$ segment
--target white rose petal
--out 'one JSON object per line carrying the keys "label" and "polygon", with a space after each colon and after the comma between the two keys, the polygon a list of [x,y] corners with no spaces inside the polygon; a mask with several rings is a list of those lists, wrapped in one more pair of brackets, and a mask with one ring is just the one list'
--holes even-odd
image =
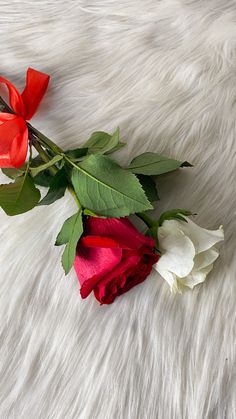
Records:
{"label": "white rose petal", "polygon": [[163,226],[162,234],[167,233],[164,235],[162,235],[161,248],[163,255],[160,259],[160,265],[165,269],[172,272],[181,277],[185,277],[187,275],[192,271],[194,264],[195,249],[192,241],[179,230],[174,231],[170,234],[165,232],[165,226]]}
{"label": "white rose petal", "polygon": [[[201,227],[197,225],[191,220],[185,216],[188,222],[187,223],[179,221],[177,222],[183,233],[189,237],[193,243],[196,251],[196,253],[202,252],[209,249],[213,246],[220,241],[224,239],[224,234],[222,226],[217,230],[208,230]],[[174,222],[176,220],[170,220]]]}
{"label": "white rose petal", "polygon": [[169,284],[172,292],[181,292],[187,288],[192,288],[196,285],[205,281],[206,277],[213,267],[213,264],[219,255],[219,250],[214,246],[225,238],[222,226],[217,230],[212,231],[199,227],[192,221],[186,217],[187,222],[176,220],[166,220],[158,231],[158,237],[160,248],[162,254],[158,262],[154,267],[159,273]]}
{"label": "white rose petal", "polygon": [[194,268],[195,270],[199,270],[204,268],[211,264],[218,258],[219,254],[219,250],[215,248],[211,248],[213,249],[208,249],[207,251],[201,252],[196,255],[194,259]]}
{"label": "white rose petal", "polygon": [[195,285],[196,285],[205,281],[206,277],[213,267],[213,264],[211,264],[204,268],[200,271],[196,271],[194,270],[186,277],[182,279],[183,278],[179,278],[178,281],[179,285],[182,285],[184,288],[181,289],[185,289],[186,286],[187,287],[193,289]]}

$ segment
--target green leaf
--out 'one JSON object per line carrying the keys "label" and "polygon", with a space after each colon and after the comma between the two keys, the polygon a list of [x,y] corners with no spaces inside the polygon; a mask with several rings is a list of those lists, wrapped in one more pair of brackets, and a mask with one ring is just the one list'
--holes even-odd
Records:
{"label": "green leaf", "polygon": [[[65,220],[59,233],[56,239],[55,245],[58,246],[60,246],[69,242],[71,234],[71,233],[74,229],[75,220],[78,215],[78,213],[77,213]],[[79,212],[81,212],[80,210]]]}
{"label": "green leaf", "polygon": [[97,214],[109,217],[121,217],[138,212],[145,211],[153,208],[146,196],[136,176],[124,170],[116,163],[107,157],[99,155],[91,155],[78,165],[72,172],[72,183],[79,200],[83,207]]}
{"label": "green leaf", "polygon": [[30,210],[37,205],[40,198],[40,194],[39,190],[35,187],[34,183],[31,177],[27,173],[23,176],[20,176],[16,178],[15,182],[10,184],[0,185],[0,205],[7,215],[14,216],[26,212]]}
{"label": "green leaf", "polygon": [[183,161],[185,162],[182,162],[181,167],[180,165],[181,168],[186,167],[193,167],[193,165],[187,161]]}
{"label": "green leaf", "polygon": [[155,181],[149,176],[141,175],[137,175],[137,177],[142,186],[147,197],[150,202],[154,202],[159,200],[160,199],[158,194]]}
{"label": "green leaf", "polygon": [[30,170],[31,174],[33,177],[40,173],[41,172],[45,170],[54,165],[61,160],[62,160],[63,157],[60,155],[56,155],[56,156],[46,163],[43,164],[37,167],[31,167]]}
{"label": "green leaf", "polygon": [[104,154],[108,155],[115,152],[116,151],[120,150],[122,148],[127,144],[124,142],[119,141],[119,143],[114,147],[105,153]]}
{"label": "green leaf", "polygon": [[[38,185],[45,187],[49,187],[52,180],[54,176],[49,169],[48,169],[41,172],[34,177],[34,182],[37,186]],[[38,167],[44,164],[45,163],[42,159],[40,155],[38,155],[32,159],[30,165],[31,169],[34,168]],[[50,154],[48,150],[47,154]]]}
{"label": "green leaf", "polygon": [[34,183],[37,185],[45,187],[50,187],[50,183],[51,183],[54,176],[49,170],[45,170],[34,177]]}
{"label": "green leaf", "polygon": [[38,205],[49,205],[53,203],[57,200],[63,197],[68,184],[65,168],[64,167],[58,171],[56,175],[52,178],[49,189],[45,197],[40,201]]}
{"label": "green leaf", "polygon": [[118,127],[117,129],[112,136],[111,135],[105,132],[101,131],[94,132],[89,139],[85,144],[85,147],[89,148],[88,149],[88,154],[101,154],[110,153],[115,151],[122,147],[125,143],[120,142],[119,137],[120,139],[120,131]]}
{"label": "green leaf", "polygon": [[105,154],[109,154],[114,152],[118,150],[127,144],[124,144],[126,143],[120,141],[120,131],[119,126],[111,137],[109,143],[103,153]]}
{"label": "green leaf", "polygon": [[87,154],[88,150],[88,148],[76,148],[78,149],[68,150],[65,153],[65,155],[73,161],[77,161],[79,160]]}
{"label": "green leaf", "polygon": [[77,244],[83,232],[82,213],[80,209],[79,211],[67,220],[65,221],[59,234],[57,238],[56,244],[58,245],[67,243],[62,256],[62,265],[66,275],[69,272],[73,265],[74,259],[75,259],[76,251]]}
{"label": "green leaf", "polygon": [[172,209],[161,214],[160,218],[159,219],[159,225],[161,226],[165,220],[177,219],[182,221],[187,222],[187,220],[182,216],[188,216],[193,215],[191,211],[183,209]]}
{"label": "green leaf", "polygon": [[133,173],[138,174],[149,175],[160,175],[168,172],[173,171],[181,167],[191,167],[191,164],[185,161],[185,162],[180,161],[168,158],[158,154],[150,152],[146,152],[134,158],[127,169]]}
{"label": "green leaf", "polygon": [[23,175],[26,169],[27,165],[25,164],[20,168],[19,169],[13,168],[3,168],[1,169],[4,175],[5,175],[11,179],[16,179],[18,177]]}
{"label": "green leaf", "polygon": [[30,165],[32,167],[37,167],[45,163],[44,161],[39,154],[36,157],[32,158]]}

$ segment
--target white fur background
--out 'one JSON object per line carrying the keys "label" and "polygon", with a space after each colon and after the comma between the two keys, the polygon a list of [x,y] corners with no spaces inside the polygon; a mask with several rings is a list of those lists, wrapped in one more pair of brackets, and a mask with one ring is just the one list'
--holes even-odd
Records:
{"label": "white fur background", "polygon": [[32,123],[63,147],[73,147],[86,139],[93,130],[114,130],[119,124],[124,139],[128,140],[128,152],[124,149],[119,155],[120,162],[127,162],[135,155],[148,149],[191,161],[195,167],[165,177],[158,183],[162,200],[157,210],[178,207],[189,208],[198,213],[196,221],[204,227],[215,228],[224,224],[226,239],[214,270],[205,284],[182,296],[171,296],[167,284],[154,272],[148,280],[108,306],[100,306],[92,295],[86,300],[80,300],[78,283],[74,271],[65,279],[60,263],[61,248],[52,247],[62,223],[75,209],[70,195],[49,207],[41,207],[27,214],[10,218],[0,211],[0,419],[236,419],[235,321],[236,281],[235,247],[236,217],[235,173],[236,165],[236,0],[51,0],[0,0],[0,73],[23,88],[26,67],[31,66],[51,74],[50,87],[41,107]]}

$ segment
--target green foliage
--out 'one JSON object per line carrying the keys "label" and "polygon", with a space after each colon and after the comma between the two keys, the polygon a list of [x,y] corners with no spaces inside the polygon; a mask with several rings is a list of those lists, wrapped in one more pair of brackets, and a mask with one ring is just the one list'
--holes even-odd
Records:
{"label": "green foliage", "polygon": [[68,187],[68,182],[65,169],[64,167],[58,171],[55,175],[50,182],[49,190],[48,191],[45,197],[40,201],[38,205],[49,205],[53,203],[64,196],[67,185]]}
{"label": "green foliage", "polygon": [[53,174],[48,170],[45,170],[34,177],[34,183],[37,185],[45,187],[50,187],[50,184],[53,178]]}
{"label": "green foliage", "polygon": [[[77,213],[65,220],[59,233],[56,239],[55,244],[56,246],[60,246],[65,244],[68,243],[68,242],[70,238],[72,230],[73,231],[76,218],[78,214],[78,213]],[[78,212],[80,213],[81,211]]]}
{"label": "green foliage", "polygon": [[80,148],[69,150],[66,151],[65,154],[67,157],[73,161],[78,161],[86,155],[88,151],[88,150],[87,146],[86,148]]}
{"label": "green foliage", "polygon": [[[49,187],[54,175],[50,169],[47,169],[43,171],[34,176],[34,182],[37,186],[38,185],[45,187]],[[40,155],[38,155],[32,159],[30,165],[31,169],[34,168],[36,168],[44,164],[45,163],[42,159]],[[53,153],[50,153],[50,151],[47,151],[47,154],[49,154],[49,156],[53,158]]]}
{"label": "green foliage", "polygon": [[52,159],[45,163],[36,167],[31,167],[30,170],[31,174],[33,177],[37,175],[41,172],[49,168],[54,165],[61,160],[62,160],[63,157],[60,155],[56,155],[56,156],[52,158]]}
{"label": "green foliage", "polygon": [[77,244],[83,232],[82,212],[81,209],[78,212],[66,220],[63,225],[61,230],[58,235],[56,241],[55,245],[61,245],[66,244],[62,257],[62,265],[66,275],[69,272],[73,265],[74,259],[75,259],[76,251]]}
{"label": "green foliage", "polygon": [[4,175],[5,175],[9,178],[14,180],[15,179],[18,177],[23,175],[26,170],[27,165],[25,163],[23,166],[17,169],[18,168],[3,168],[1,169]]}
{"label": "green foliage", "polygon": [[[157,228],[166,220],[176,219],[186,221],[185,216],[191,215],[191,211],[176,209],[164,212],[158,221],[151,221],[145,212],[153,208],[151,203],[159,200],[156,184],[152,177],[164,174],[175,170],[179,168],[192,166],[189,162],[170,159],[156,153],[146,152],[134,158],[128,167],[124,169],[107,156],[125,145],[120,139],[119,127],[112,135],[102,131],[94,132],[83,147],[64,151],[41,133],[28,124],[32,132],[39,139],[38,143],[30,141],[30,154],[29,163],[24,165],[19,169],[2,169],[3,173],[15,181],[7,185],[0,185],[0,205],[8,215],[15,215],[28,211],[36,205],[49,205],[64,196],[66,188],[69,187],[80,208],[78,212],[65,221],[60,232],[57,237],[56,245],[66,245],[62,258],[62,262],[65,272],[68,273],[74,261],[77,243],[83,232],[82,213],[92,216],[119,217],[128,216],[135,213],[148,224],[148,234],[157,241]],[[35,184],[48,187],[47,195],[40,201],[40,193]],[[32,147],[34,143],[39,155],[32,159]]]}
{"label": "green foliage", "polygon": [[149,210],[153,208],[146,196],[136,176],[129,172],[124,170],[116,163],[107,157],[99,155],[91,155],[78,165],[72,172],[72,183],[79,200],[84,208],[88,209],[94,213],[108,217],[120,217],[127,216],[136,212]]}
{"label": "green foliage", "polygon": [[183,209],[172,209],[161,214],[160,218],[159,219],[159,226],[161,226],[165,220],[177,219],[182,221],[187,222],[186,218],[183,217],[193,215],[191,211]]}
{"label": "green foliage", "polygon": [[134,158],[127,169],[133,173],[147,175],[151,176],[160,175],[168,172],[173,171],[181,167],[189,167],[192,165],[189,163],[167,158],[159,154],[150,152],[146,152]]}
{"label": "green foliage", "polygon": [[[30,163],[30,167],[34,167],[34,168],[39,166],[45,163],[45,162],[39,154],[38,155],[31,159]],[[49,154],[49,151],[47,151],[47,154]],[[51,157],[53,157],[52,155]]]}
{"label": "green foliage", "polygon": [[22,176],[18,176],[14,182],[9,184],[0,185],[0,205],[7,215],[14,216],[26,212],[30,210],[36,206],[40,198],[40,192],[35,186],[33,180],[27,172]]}
{"label": "green foliage", "polygon": [[93,212],[87,209],[84,209],[83,212],[84,215],[95,217],[98,217],[97,214],[96,214]]}
{"label": "green foliage", "polygon": [[157,190],[155,181],[149,176],[143,175],[137,175],[137,177],[142,186],[147,197],[150,202],[154,202],[159,200],[159,196]]}
{"label": "green foliage", "polygon": [[85,144],[86,145],[84,146],[88,148],[88,154],[108,154],[113,152],[117,150],[125,145],[124,143],[120,141],[120,131],[118,127],[117,129],[112,136],[111,135],[105,132],[101,131],[94,132],[89,139]]}

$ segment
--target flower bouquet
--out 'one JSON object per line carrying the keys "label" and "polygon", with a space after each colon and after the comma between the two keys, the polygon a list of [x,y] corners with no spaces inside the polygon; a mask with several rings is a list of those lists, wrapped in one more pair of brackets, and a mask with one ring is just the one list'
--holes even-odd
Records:
{"label": "flower bouquet", "polygon": [[[22,93],[6,78],[0,77],[0,83],[8,88],[9,104],[0,96],[0,165],[2,172],[12,180],[9,184],[0,185],[0,207],[11,217],[31,210],[36,206],[47,206],[64,196],[66,189],[71,193],[77,205],[77,211],[66,220],[55,238],[55,246],[64,246],[62,257],[62,265],[66,275],[74,267],[79,280],[81,297],[85,298],[93,291],[96,298],[101,304],[110,304],[118,296],[145,280],[154,267],[169,284],[172,291],[179,292],[203,282],[210,271],[219,254],[216,244],[224,238],[223,228],[213,231],[209,231],[198,226],[190,219],[191,211],[183,209],[172,209],[160,214],[159,219],[153,219],[146,213],[154,208],[154,203],[159,200],[155,178],[166,173],[192,166],[185,160],[175,160],[153,152],[146,152],[135,157],[128,166],[122,167],[114,160],[113,153],[126,145],[121,141],[119,128],[112,134],[100,131],[94,132],[83,146],[75,149],[63,150],[51,140],[29,123],[36,111],[47,89],[49,76],[30,67],[27,72],[25,88]],[[143,221],[146,227],[145,234],[139,232],[129,219],[129,215],[134,215]],[[42,199],[39,187],[48,188],[45,195]]]}

